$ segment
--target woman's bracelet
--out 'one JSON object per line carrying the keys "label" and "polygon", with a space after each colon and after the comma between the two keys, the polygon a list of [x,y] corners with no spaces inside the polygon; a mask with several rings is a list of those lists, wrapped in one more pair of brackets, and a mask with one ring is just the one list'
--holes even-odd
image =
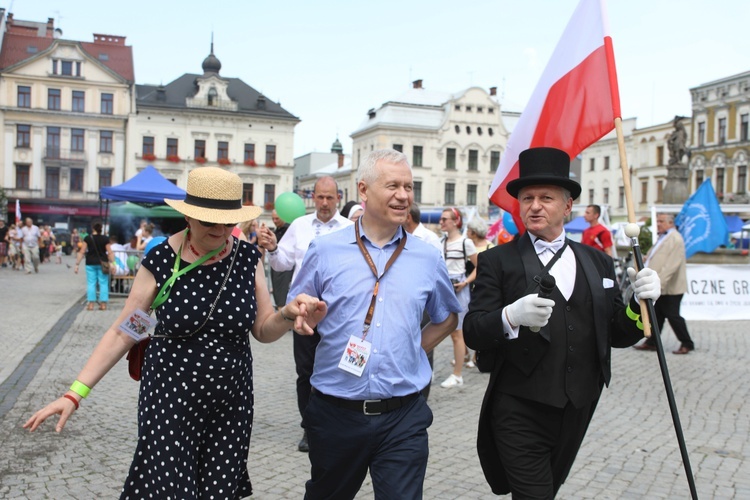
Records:
{"label": "woman's bracelet", "polygon": [[295,320],[295,318],[291,318],[286,316],[283,311],[283,307],[279,309],[279,311],[281,316],[284,320],[294,322]]}
{"label": "woman's bracelet", "polygon": [[81,382],[77,380],[70,386],[70,391],[78,394],[82,398],[86,398],[92,389]]}
{"label": "woman's bracelet", "polygon": [[68,394],[64,394],[64,396],[63,397],[73,402],[75,406],[75,409],[78,410],[79,408],[79,402],[72,396]]}

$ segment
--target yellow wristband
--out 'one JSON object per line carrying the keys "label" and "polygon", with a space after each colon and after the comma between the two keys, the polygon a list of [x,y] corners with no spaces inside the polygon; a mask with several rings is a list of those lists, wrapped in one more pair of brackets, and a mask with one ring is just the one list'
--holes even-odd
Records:
{"label": "yellow wristband", "polygon": [[77,380],[76,379],[69,389],[83,398],[87,397],[91,390],[88,386]]}
{"label": "yellow wristband", "polygon": [[629,304],[626,309],[626,314],[628,318],[636,322],[636,327],[640,329],[641,330],[645,329],[644,328],[643,324],[640,319],[642,315],[635,313],[631,308]]}

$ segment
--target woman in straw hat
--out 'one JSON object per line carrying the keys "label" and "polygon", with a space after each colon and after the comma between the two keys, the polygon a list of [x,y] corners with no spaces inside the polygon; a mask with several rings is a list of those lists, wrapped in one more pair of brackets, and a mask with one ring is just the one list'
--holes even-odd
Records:
{"label": "woman in straw hat", "polygon": [[247,464],[253,409],[252,362],[248,332],[261,342],[275,341],[293,326],[295,331],[312,335],[312,328],[325,313],[325,305],[314,298],[303,294],[274,313],[257,247],[230,236],[235,223],[258,217],[261,208],[242,205],[242,182],[238,176],[215,167],[194,169],[189,175],[186,200],[164,200],[184,215],[188,228],[154,247],[143,260],[126,303],[117,321],[109,328],[67,393],[33,415],[23,426],[33,431],[50,415],[60,414],[56,429],[60,432],[80,401],[135,343],[137,324],[149,323],[146,312],[154,308],[159,322],[145,352],[139,397],[138,444],[121,498],[140,498],[149,494],[164,498],[243,498],[252,493]]}

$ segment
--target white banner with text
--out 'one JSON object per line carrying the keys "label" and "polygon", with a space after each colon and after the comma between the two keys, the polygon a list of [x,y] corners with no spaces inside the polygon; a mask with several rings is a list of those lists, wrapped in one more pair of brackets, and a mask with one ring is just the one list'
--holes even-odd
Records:
{"label": "white banner with text", "polygon": [[687,320],[750,320],[750,265],[721,265],[687,264],[687,273],[688,289],[681,302],[681,315]]}

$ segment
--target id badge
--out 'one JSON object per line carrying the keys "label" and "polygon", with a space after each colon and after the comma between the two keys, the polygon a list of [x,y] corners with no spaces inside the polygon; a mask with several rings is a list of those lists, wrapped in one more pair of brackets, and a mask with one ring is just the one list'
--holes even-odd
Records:
{"label": "id badge", "polygon": [[347,343],[341,358],[338,368],[360,377],[364,371],[365,367],[370,355],[371,347],[371,343],[356,336],[352,335]]}
{"label": "id badge", "polygon": [[138,342],[139,342],[147,337],[150,331],[159,321],[151,317],[146,313],[140,309],[136,309],[131,315],[122,322],[119,326],[120,331],[128,335]]}

